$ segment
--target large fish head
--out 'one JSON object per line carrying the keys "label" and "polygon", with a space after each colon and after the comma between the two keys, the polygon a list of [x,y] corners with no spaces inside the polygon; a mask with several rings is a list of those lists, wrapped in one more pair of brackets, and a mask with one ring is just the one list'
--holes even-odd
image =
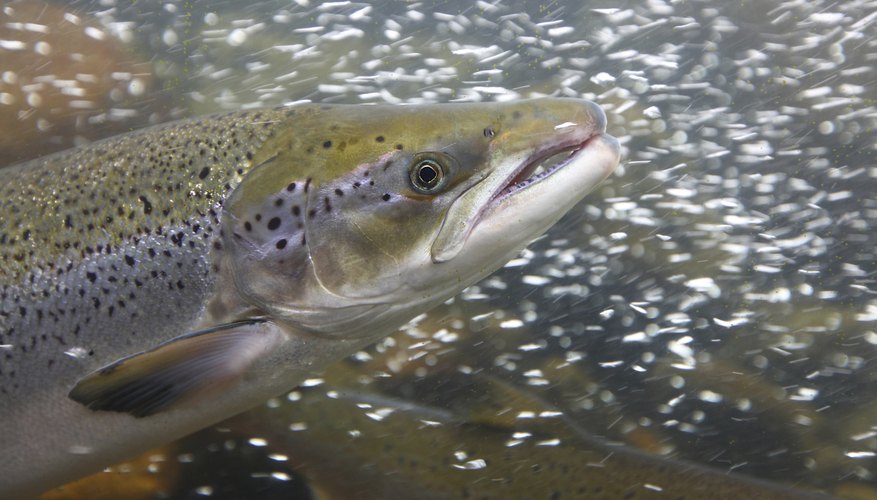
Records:
{"label": "large fish head", "polygon": [[605,133],[606,120],[602,109],[589,101],[569,99],[539,99],[505,103],[484,103],[413,106],[307,106],[298,108],[290,123],[290,132],[278,135],[262,150],[226,207],[232,226],[226,233],[236,285],[246,299],[268,313],[305,330],[327,335],[357,336],[395,326],[493,272],[555,222],[612,171],[619,161],[619,144]]}

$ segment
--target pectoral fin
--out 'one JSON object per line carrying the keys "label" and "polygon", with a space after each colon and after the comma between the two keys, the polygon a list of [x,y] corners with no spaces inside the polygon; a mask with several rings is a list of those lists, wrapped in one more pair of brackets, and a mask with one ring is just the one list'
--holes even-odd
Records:
{"label": "pectoral fin", "polygon": [[177,337],[154,348],[119,360],[84,377],[68,394],[71,399],[93,410],[129,413],[138,418],[156,414],[177,403],[187,400],[204,391],[218,388],[236,381],[259,356],[269,352],[283,340],[283,335],[268,322],[258,319],[225,324]]}

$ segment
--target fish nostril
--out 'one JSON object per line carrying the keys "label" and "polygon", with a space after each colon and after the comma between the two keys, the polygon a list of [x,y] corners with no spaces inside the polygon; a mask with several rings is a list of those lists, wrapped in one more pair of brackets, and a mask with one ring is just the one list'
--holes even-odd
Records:
{"label": "fish nostril", "polygon": [[593,123],[593,129],[599,132],[603,132],[606,130],[607,122],[607,118],[605,113],[601,106],[592,101],[584,100],[583,103],[585,107],[585,113],[587,117],[587,122]]}

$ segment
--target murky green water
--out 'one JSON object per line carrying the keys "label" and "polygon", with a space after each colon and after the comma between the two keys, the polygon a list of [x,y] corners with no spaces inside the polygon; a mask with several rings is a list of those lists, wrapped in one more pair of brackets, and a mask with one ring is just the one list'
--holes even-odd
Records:
{"label": "murky green water", "polygon": [[[113,77],[98,97],[67,90],[57,102],[47,98],[52,89],[85,88],[88,77],[71,84],[29,62],[0,69],[3,76],[0,103],[34,114],[5,163],[128,129],[198,114],[294,102],[397,103],[504,100],[547,95],[585,97],[601,103],[609,117],[609,130],[624,146],[625,158],[617,173],[560,223],[502,271],[306,388],[216,429],[203,432],[153,458],[151,471],[165,481],[154,492],[174,498],[309,497],[308,488],[348,480],[364,494],[395,477],[404,477],[407,494],[448,496],[437,485],[525,478],[519,492],[545,499],[573,474],[548,479],[528,471],[546,460],[575,471],[601,461],[569,452],[579,433],[738,474],[849,496],[874,494],[877,445],[877,288],[874,265],[877,177],[875,156],[877,28],[877,1],[780,1],[402,2],[225,1],[131,2],[103,1],[46,4],[70,16],[45,30],[74,28],[124,51],[91,70]],[[496,380],[523,393],[511,420],[495,420]],[[497,442],[515,454],[519,441],[543,448],[520,454],[516,468],[500,467],[496,455],[479,454]],[[659,482],[619,476],[638,495],[662,496]],[[412,433],[437,432],[434,444],[399,452]],[[323,406],[353,400],[343,411],[366,415],[361,420],[333,419]],[[355,462],[331,454],[359,441],[372,443]],[[418,426],[389,418],[404,401]],[[52,41],[51,58],[81,49]],[[4,14],[10,21],[23,2],[10,2]],[[0,61],[19,48],[0,44]]]}

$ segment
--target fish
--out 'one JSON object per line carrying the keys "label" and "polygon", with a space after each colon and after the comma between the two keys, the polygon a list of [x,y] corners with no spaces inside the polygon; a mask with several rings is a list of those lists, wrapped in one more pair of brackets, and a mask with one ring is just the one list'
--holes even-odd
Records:
{"label": "fish", "polygon": [[438,372],[417,381],[431,390],[403,391],[417,396],[405,397],[371,383],[354,382],[362,375],[354,369],[340,370],[336,364],[321,385],[295,390],[295,396],[238,416],[222,425],[248,440],[255,436],[265,443],[267,452],[283,456],[293,471],[305,479],[314,498],[325,500],[350,498],[375,499],[404,497],[426,499],[469,498],[568,498],[617,499],[621,498],[828,499],[829,495],[721,470],[688,461],[651,454],[600,439],[585,430],[556,407],[484,370],[470,373]]}
{"label": "fish", "polygon": [[27,498],[238,414],[322,372],[328,365],[376,341],[499,268],[559,219],[611,173],[620,161],[620,144],[606,132],[606,115],[596,103],[579,99],[547,98],[500,103],[461,103],[408,106],[299,104],[191,119],[126,134],[0,170],[0,419],[11,432],[0,433],[0,498]]}

